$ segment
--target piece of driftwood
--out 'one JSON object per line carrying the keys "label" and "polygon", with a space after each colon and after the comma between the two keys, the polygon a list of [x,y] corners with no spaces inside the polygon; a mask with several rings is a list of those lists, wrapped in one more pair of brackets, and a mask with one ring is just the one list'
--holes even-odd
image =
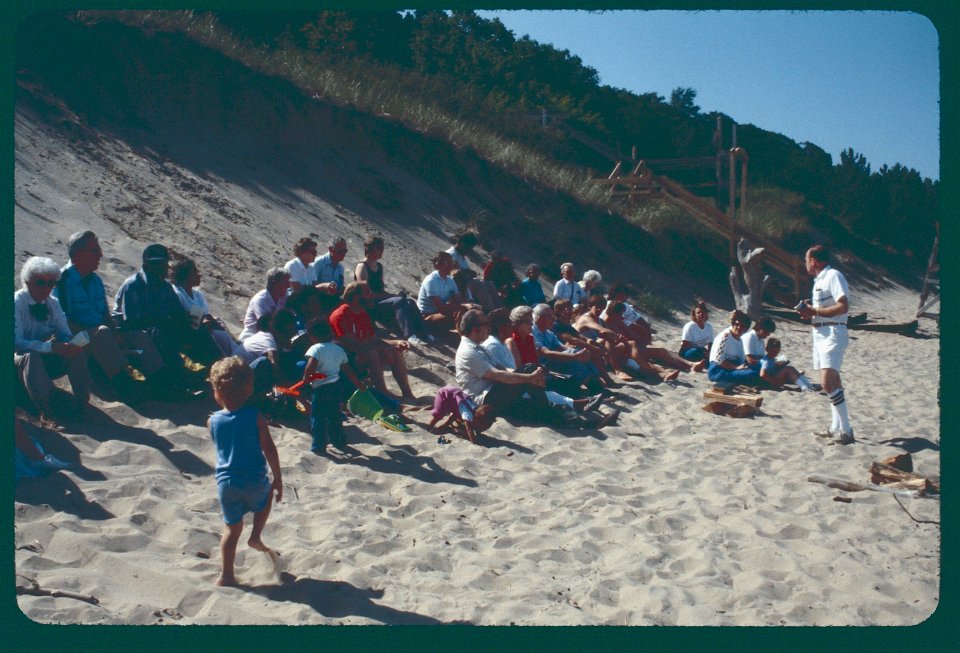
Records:
{"label": "piece of driftwood", "polygon": [[869,491],[874,491],[893,494],[899,496],[917,498],[927,496],[923,489],[906,490],[869,483],[864,483],[820,475],[811,475],[806,479],[810,482],[820,483],[836,489],[839,489],[850,492]]}
{"label": "piece of driftwood", "polygon": [[16,585],[16,592],[18,595],[25,594],[39,596],[48,596],[56,598],[68,598],[82,601],[97,605],[99,604],[99,599],[90,595],[85,595],[63,590],[54,590],[42,588],[34,581],[32,585]]}
{"label": "piece of driftwood", "polygon": [[913,472],[912,456],[909,452],[888,457],[880,462],[880,464],[886,465],[905,472]]}
{"label": "piece of driftwood", "polygon": [[744,405],[758,408],[761,406],[763,399],[759,394],[729,394],[714,388],[704,390],[704,398],[714,402],[737,405]]}
{"label": "piece of driftwood", "polygon": [[901,470],[886,464],[875,461],[871,466],[871,483],[905,489],[920,489],[929,494],[940,494],[940,480],[929,479],[914,473]]}
{"label": "piece of driftwood", "polygon": [[725,415],[731,417],[738,418],[751,417],[760,411],[754,406],[749,405],[725,403],[715,401],[707,403],[703,406],[703,410],[718,415]]}
{"label": "piece of driftwood", "polygon": [[744,312],[754,319],[758,319],[764,315],[762,308],[762,299],[767,286],[771,280],[771,276],[763,274],[761,264],[765,249],[761,247],[752,249],[746,239],[741,238],[737,245],[737,258],[747,287],[744,291],[736,265],[731,267],[729,278],[731,288],[734,298],[736,308]]}

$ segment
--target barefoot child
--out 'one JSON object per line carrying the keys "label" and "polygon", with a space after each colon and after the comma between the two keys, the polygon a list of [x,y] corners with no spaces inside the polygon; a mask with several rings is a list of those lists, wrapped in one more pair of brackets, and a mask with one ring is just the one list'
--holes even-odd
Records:
{"label": "barefoot child", "polygon": [[[222,572],[216,583],[220,585],[235,585],[234,564],[236,549],[243,527],[243,515],[248,512],[254,512],[252,530],[247,543],[253,549],[264,552],[274,561],[276,554],[262,543],[261,534],[269,515],[274,490],[277,503],[283,498],[282,479],[278,455],[265,419],[254,406],[244,405],[253,392],[253,370],[240,358],[235,356],[220,360],[211,367],[210,378],[215,400],[223,408],[209,416],[208,425],[216,450],[217,459],[215,472],[225,527],[221,540]],[[272,483],[265,472],[268,463],[273,477]]]}
{"label": "barefoot child", "polygon": [[[474,444],[476,435],[490,428],[495,418],[492,409],[489,405],[476,406],[472,399],[468,396],[458,386],[445,386],[438,390],[431,413],[431,420],[427,427],[431,432],[440,433],[442,428],[449,426],[458,416],[467,437]],[[443,426],[437,424],[445,417]]]}

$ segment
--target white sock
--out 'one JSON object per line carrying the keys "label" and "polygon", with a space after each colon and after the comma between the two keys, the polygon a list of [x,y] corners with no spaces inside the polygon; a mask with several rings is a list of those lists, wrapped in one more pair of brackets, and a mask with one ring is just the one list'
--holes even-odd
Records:
{"label": "white sock", "polygon": [[574,404],[573,399],[548,390],[544,392],[549,403],[553,405],[565,405],[571,408],[574,408]]}
{"label": "white sock", "polygon": [[828,396],[831,402],[834,414],[835,414],[836,429],[845,433],[850,433],[852,429],[849,421],[849,417],[844,395],[843,387],[837,389]]}
{"label": "white sock", "polygon": [[813,390],[809,380],[805,376],[800,374],[796,381],[797,385],[804,391],[808,391]]}

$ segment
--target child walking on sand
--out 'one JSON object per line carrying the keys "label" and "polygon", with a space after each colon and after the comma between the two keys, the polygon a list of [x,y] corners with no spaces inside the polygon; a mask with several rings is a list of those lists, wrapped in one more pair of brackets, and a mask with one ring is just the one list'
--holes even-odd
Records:
{"label": "child walking on sand", "polygon": [[[276,501],[280,502],[283,493],[281,472],[277,450],[269,432],[266,420],[254,406],[244,404],[253,393],[253,371],[241,358],[234,356],[217,361],[211,368],[210,377],[215,400],[223,408],[209,416],[208,425],[216,450],[216,465],[215,472],[225,527],[221,540],[222,571],[216,583],[223,586],[235,585],[234,564],[237,545],[243,528],[243,515],[248,512],[254,512],[252,532],[247,542],[250,547],[268,555],[276,568],[276,554],[261,541],[261,534],[270,512],[271,498],[276,490]],[[272,483],[265,472],[268,463],[273,477]]]}

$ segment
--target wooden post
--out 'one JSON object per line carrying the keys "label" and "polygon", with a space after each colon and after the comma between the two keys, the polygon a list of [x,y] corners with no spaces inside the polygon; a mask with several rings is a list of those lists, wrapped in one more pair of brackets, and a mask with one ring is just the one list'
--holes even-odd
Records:
{"label": "wooden post", "polygon": [[730,219],[729,250],[729,257],[732,263],[736,263],[736,210],[735,206],[736,192],[736,170],[734,148],[731,148],[728,155],[728,204],[727,213]]}
{"label": "wooden post", "polygon": [[746,194],[747,172],[748,158],[744,150],[738,148],[739,152],[737,153],[742,157],[741,172],[740,208],[739,208],[741,215],[745,215],[746,207]]}
{"label": "wooden post", "polygon": [[716,187],[716,200],[718,207],[722,199],[723,188],[722,181],[722,158],[723,154],[722,145],[722,117],[718,115],[716,121],[716,127],[714,135],[716,163],[715,161]]}

